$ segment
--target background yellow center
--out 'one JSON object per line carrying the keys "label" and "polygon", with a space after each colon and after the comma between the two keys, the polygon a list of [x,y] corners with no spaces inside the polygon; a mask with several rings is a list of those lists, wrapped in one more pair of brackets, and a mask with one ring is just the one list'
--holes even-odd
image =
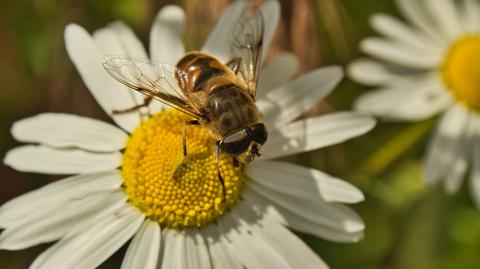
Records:
{"label": "background yellow center", "polygon": [[215,219],[221,215],[238,200],[244,181],[242,169],[234,167],[232,158],[221,153],[220,164],[220,169],[226,185],[226,201],[222,201],[223,194],[221,185],[217,176],[217,170],[214,160],[215,141],[204,127],[198,126],[187,126],[186,132],[188,155],[184,159],[183,154],[182,131],[185,121],[190,119],[181,113],[173,110],[167,110],[159,113],[143,123],[137,128],[129,139],[123,157],[122,174],[123,174],[125,190],[131,203],[137,207],[151,219],[169,227],[182,227],[195,226],[199,227]]}
{"label": "background yellow center", "polygon": [[444,81],[456,100],[464,104],[472,110],[480,112],[480,35],[474,35],[461,38],[451,47],[447,54],[442,70],[442,76]]}

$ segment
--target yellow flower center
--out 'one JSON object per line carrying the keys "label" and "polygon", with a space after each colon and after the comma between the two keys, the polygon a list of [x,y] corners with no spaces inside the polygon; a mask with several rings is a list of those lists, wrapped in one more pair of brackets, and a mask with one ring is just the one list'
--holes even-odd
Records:
{"label": "yellow flower center", "polygon": [[480,112],[480,35],[469,35],[456,41],[449,50],[442,68],[442,76],[445,83],[452,94],[457,101],[465,105],[470,109],[475,111]]}
{"label": "yellow flower center", "polygon": [[156,221],[165,226],[175,228],[195,226],[200,227],[217,218],[238,201],[245,179],[242,168],[234,166],[233,159],[225,154],[221,154],[219,164],[221,175],[225,182],[226,198],[223,202],[223,193],[214,158],[215,141],[204,127],[191,125],[186,127],[187,157],[183,156],[182,132],[185,121],[190,119],[176,110],[165,110],[145,121],[135,130],[129,139],[123,156],[122,173],[124,181],[124,187],[130,203],[137,207],[149,218]]}

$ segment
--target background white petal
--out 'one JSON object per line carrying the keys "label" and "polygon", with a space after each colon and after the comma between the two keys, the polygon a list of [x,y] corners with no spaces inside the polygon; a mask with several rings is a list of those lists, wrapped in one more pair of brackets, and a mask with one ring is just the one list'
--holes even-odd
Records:
{"label": "background white petal", "polygon": [[445,92],[444,88],[436,78],[427,78],[411,77],[403,81],[396,81],[396,85],[392,85],[365,93],[355,101],[354,106],[356,110],[367,112],[385,119],[414,121],[424,119],[432,116],[448,108],[452,103],[452,99],[449,94]]}
{"label": "background white petal", "polygon": [[[480,209],[480,143],[477,139],[473,145],[473,163],[470,178],[470,191],[474,202],[476,206]],[[478,133],[479,129],[477,129]]]}
{"label": "background white petal", "polygon": [[258,99],[257,104],[264,117],[265,123],[269,128],[273,128],[282,126],[286,123],[291,121],[298,117],[309,109],[317,102],[324,98],[333,91],[340,81],[343,76],[343,72],[340,67],[332,66],[315,70],[292,81],[288,82],[269,92],[262,99]]}
{"label": "background white petal", "polygon": [[461,34],[463,29],[461,23],[459,16],[458,18],[459,13],[457,9],[456,4],[451,0],[424,0],[426,6],[430,13],[431,13],[436,25],[438,25],[438,29],[442,30],[445,37],[448,37],[447,41],[456,38],[460,34]]}
{"label": "background white petal", "polygon": [[469,113],[465,129],[461,143],[460,147],[458,149],[457,156],[451,165],[450,169],[447,170],[445,179],[443,183],[444,188],[447,194],[455,194],[460,188],[464,180],[465,175],[472,161],[473,157],[473,149],[475,146],[475,140],[478,135],[479,131],[479,121],[476,116]]}
{"label": "background white petal", "polygon": [[322,116],[308,118],[304,120],[300,120],[286,125],[275,130],[270,131],[268,140],[261,151],[265,158],[270,159],[312,150],[340,143],[352,138],[363,134],[372,129],[375,125],[375,120],[368,115],[360,113],[350,112],[338,112]]}
{"label": "background white petal", "polygon": [[140,213],[137,209],[126,203],[123,207],[89,228],[82,233],[72,237],[68,237],[63,239],[50,248],[54,250],[49,250],[39,255],[30,268],[94,268],[98,266],[116,251],[137,232],[144,219],[144,215]]}
{"label": "background white petal", "polygon": [[406,68],[372,59],[368,58],[360,58],[350,63],[347,70],[348,76],[353,80],[362,84],[373,86],[386,84],[400,77],[405,76],[411,75],[412,73],[411,69]]}
{"label": "background white petal", "polygon": [[112,117],[119,126],[128,131],[132,131],[138,124],[141,116],[137,113],[127,113],[112,115],[112,111],[116,109],[119,110],[132,107],[137,104],[133,93],[120,83],[114,80],[105,70],[102,65],[103,58],[107,52],[102,52],[91,36],[80,26],[73,24],[69,24],[65,30],[65,40],[67,52],[89,90],[106,113]]}
{"label": "background white petal", "polygon": [[443,52],[443,48],[437,43],[426,35],[422,34],[416,29],[394,17],[386,14],[375,14],[370,17],[370,23],[373,29],[384,36],[401,43],[404,43],[412,47],[418,48],[418,49],[423,51],[427,50],[426,53],[434,52],[439,54]]}
{"label": "background white petal", "polygon": [[185,52],[185,50],[182,38],[182,34],[184,29],[185,15],[183,9],[177,6],[166,6],[159,11],[153,23],[150,35],[150,47],[149,49],[152,61],[160,63],[165,63],[173,65],[176,63]]}
{"label": "background white petal", "polygon": [[11,130],[13,137],[17,140],[22,142],[39,143],[54,147],[75,147],[91,151],[102,152],[113,152],[124,148],[128,137],[126,133],[116,127],[101,121],[84,117],[69,114],[57,113],[43,113],[32,117],[23,119],[14,123]]}
{"label": "background white petal", "polygon": [[425,160],[424,165],[425,179],[428,184],[434,184],[444,177],[452,168],[460,153],[461,153],[465,146],[464,138],[468,125],[468,112],[462,107],[457,105],[448,110],[441,119],[436,130],[433,138],[430,143]]}
{"label": "background white petal", "polygon": [[460,16],[463,21],[464,30],[469,33],[476,32],[480,31],[480,3],[476,0],[463,0],[462,2],[461,11],[460,10],[461,14]]}
{"label": "background white petal", "polygon": [[120,152],[108,153],[99,153],[87,152],[82,150],[72,149],[55,149],[43,146],[38,146],[29,145],[17,147],[11,150],[5,155],[4,163],[19,171],[26,172],[32,172],[50,174],[58,174],[62,175],[75,174],[82,174],[112,170],[120,166],[122,156]]}
{"label": "background white petal", "polygon": [[442,54],[438,54],[431,50],[423,50],[397,41],[393,41],[375,37],[364,38],[360,43],[360,50],[366,54],[398,65],[419,69],[429,69],[437,67],[442,61]]}
{"label": "background white petal", "polygon": [[424,1],[412,0],[395,0],[400,11],[411,23],[415,25],[425,33],[435,40],[440,44],[444,44],[446,43],[441,32],[435,24],[432,19],[431,15],[425,7]]}
{"label": "background white petal", "polygon": [[147,219],[143,223],[139,230],[136,234],[133,239],[130,243],[122,263],[121,269],[134,269],[138,268],[147,269],[153,269],[157,267],[157,262],[159,255],[160,246],[161,238],[161,232],[159,224],[157,222],[153,222]]}
{"label": "background white petal", "polygon": [[263,161],[259,160],[250,164],[246,167],[246,173],[250,179],[262,185],[279,190],[282,189],[291,193],[294,193],[299,196],[303,196],[308,199],[319,200],[327,202],[352,203],[356,203],[364,200],[364,195],[359,189],[347,182],[330,176],[322,172],[315,169],[303,167],[299,165],[289,163],[273,161]]}

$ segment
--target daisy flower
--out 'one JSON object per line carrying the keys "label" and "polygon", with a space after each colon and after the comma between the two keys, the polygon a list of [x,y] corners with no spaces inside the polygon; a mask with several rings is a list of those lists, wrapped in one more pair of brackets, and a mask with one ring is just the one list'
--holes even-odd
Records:
{"label": "daisy flower", "polygon": [[[153,116],[143,119],[141,113],[111,114],[112,110],[131,107],[142,98],[110,77],[102,67],[102,55],[123,55],[147,59],[146,52],[131,30],[119,21],[90,35],[79,25],[68,25],[65,33],[67,51],[87,86],[103,109],[110,115],[118,127],[93,119],[68,114],[46,113],[18,121],[13,125],[11,133],[19,141],[33,144],[19,147],[7,152],[4,163],[20,171],[52,174],[73,175],[9,201],[0,208],[0,249],[16,250],[47,242],[56,242],[35,259],[30,268],[95,268],[130,240],[121,268],[327,268],[326,264],[295,235],[288,228],[338,242],[355,242],[362,237],[364,225],[360,217],[346,205],[364,200],[362,192],[348,183],[313,169],[271,159],[316,149],[344,141],[367,132],[376,124],[371,117],[358,112],[341,112],[305,119],[296,119],[318,100],[329,94],[341,79],[342,73],[338,67],[322,68],[290,81],[298,65],[295,57],[289,54],[278,55],[262,69],[260,77],[258,105],[269,129],[270,137],[263,149],[264,157],[244,167],[235,167],[231,159],[222,154],[220,165],[226,188],[226,200],[222,201],[223,194],[217,175],[213,155],[215,142],[202,126],[187,127],[188,154],[180,175],[173,180],[173,174],[182,158],[182,129],[186,116],[155,103],[148,108]],[[150,57],[153,61],[173,64],[185,53],[181,37],[185,14],[179,7],[169,6],[161,10],[155,20],[150,37]],[[246,1],[235,1],[226,11],[201,50],[224,60],[228,59],[226,32],[245,9]],[[265,45],[271,41],[279,18],[279,3],[267,0],[261,7],[266,22]]]}
{"label": "daisy flower", "polygon": [[478,140],[480,119],[478,115],[480,108],[480,45],[480,1],[476,0],[453,1],[449,0],[396,0],[397,5],[408,22],[403,22],[391,16],[383,14],[373,15],[370,22],[373,28],[384,36],[380,38],[374,37],[364,39],[360,45],[361,51],[372,57],[356,60],[349,67],[349,76],[356,81],[379,88],[362,96],[356,101],[355,108],[388,119],[410,121],[418,121],[438,114],[442,114],[424,162],[424,171],[426,182],[431,185],[442,181],[446,192],[452,194],[457,192],[469,167],[469,163],[474,162],[470,178],[472,197],[480,208],[480,140]]}

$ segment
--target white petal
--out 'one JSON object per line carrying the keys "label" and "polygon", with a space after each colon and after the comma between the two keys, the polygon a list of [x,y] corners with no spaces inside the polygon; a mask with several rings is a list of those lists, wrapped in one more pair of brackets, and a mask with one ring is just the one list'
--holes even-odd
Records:
{"label": "white petal", "polygon": [[184,268],[199,269],[208,269],[212,268],[210,263],[210,259],[206,243],[200,234],[197,228],[192,228],[185,231],[185,249],[187,266]]}
{"label": "white petal", "polygon": [[450,0],[425,0],[426,6],[439,28],[443,31],[445,36],[451,39],[455,38],[462,33],[462,26],[460,20],[458,16],[459,13],[455,4]]}
{"label": "white petal", "polygon": [[220,233],[219,228],[216,224],[206,225],[202,230],[202,234],[204,234],[204,237],[208,243],[208,246],[211,258],[212,265],[214,269],[221,268],[242,269],[244,268],[235,256],[229,250],[226,246],[226,241],[224,236]]}
{"label": "white petal", "polygon": [[295,230],[305,233],[311,234],[324,239],[336,242],[346,243],[357,242],[363,238],[363,231],[353,232],[349,232],[340,227],[336,227],[332,228],[323,224],[309,220],[293,212],[272,203],[271,201],[252,190],[248,185],[242,196],[243,196],[245,204],[250,208],[256,208],[260,214],[264,214],[277,222],[290,227]]}
{"label": "white petal", "polygon": [[287,268],[292,268],[282,256],[270,245],[265,241],[260,238],[253,235],[251,229],[251,224],[248,224],[244,221],[238,219],[231,214],[227,214],[218,220],[220,229],[221,229],[223,234],[229,239],[226,246],[246,268],[276,268],[280,269]]}
{"label": "white petal", "polygon": [[92,194],[87,195],[75,200],[70,200],[63,203],[53,205],[47,209],[39,208],[37,212],[33,211],[24,218],[20,219],[1,233],[0,240],[0,249],[16,250],[30,247],[42,243],[54,241],[62,238],[70,231],[71,227],[84,218],[88,218],[92,214],[102,208],[110,206],[115,201],[119,199],[110,192],[97,192]]}
{"label": "white petal", "polygon": [[92,226],[83,233],[76,235],[75,237],[63,239],[57,243],[60,247],[53,246],[53,251],[48,250],[40,255],[32,264],[31,268],[94,268],[98,266],[121,247],[127,241],[137,232],[145,217],[139,211],[126,203],[125,207]]}
{"label": "white petal", "polygon": [[444,37],[440,32],[436,24],[434,23],[430,14],[426,9],[423,1],[413,0],[396,0],[397,5],[399,8],[401,13],[411,22],[418,27],[432,38],[440,43],[445,42]]}
{"label": "white petal", "polygon": [[260,99],[265,98],[266,95],[271,91],[285,83],[298,71],[299,63],[297,58],[294,54],[288,53],[283,53],[276,56],[261,69],[259,76],[259,82],[256,99]]}
{"label": "white petal", "polygon": [[334,66],[332,67],[320,68],[287,83],[282,85],[266,94],[264,98],[258,100],[257,104],[264,117],[266,125],[273,128],[282,126],[298,117],[309,109],[317,102],[330,94],[340,81],[343,75],[341,68]]}
{"label": "white petal", "polygon": [[101,152],[111,152],[123,149],[128,137],[126,133],[116,127],[98,120],[91,119],[74,115],[55,113],[44,113],[15,122],[11,130],[13,137],[17,140],[22,142],[39,143],[54,147],[76,147],[87,150]]}
{"label": "white petal", "polygon": [[451,167],[448,171],[443,185],[445,190],[448,194],[455,194],[460,188],[470,163],[474,146],[474,141],[477,135],[479,123],[477,117],[470,113],[469,113],[467,125],[465,129],[465,132],[459,143],[462,143],[458,149],[457,157],[456,158],[451,165]]}
{"label": "white petal", "polygon": [[32,172],[50,174],[58,174],[62,175],[69,174],[82,174],[106,171],[112,170],[116,168],[120,165],[122,156],[120,152],[108,153],[96,153],[73,149],[55,149],[43,146],[37,146],[29,145],[15,148],[9,151],[4,159],[4,163],[19,171],[26,172]]}
{"label": "white petal", "polygon": [[351,79],[362,84],[369,85],[382,85],[403,76],[409,75],[413,72],[408,69],[378,61],[367,58],[360,58],[362,59],[355,60],[349,65],[347,69],[348,75]]}
{"label": "white petal", "polygon": [[480,3],[476,0],[463,0],[462,3],[463,15],[460,16],[463,17],[463,22],[465,31],[469,33],[474,33],[480,31]]}
{"label": "white petal", "polygon": [[[473,200],[477,208],[480,209],[480,143],[478,139],[476,139],[473,145],[473,163],[471,172],[470,191]],[[480,126],[480,125],[477,125],[477,134],[479,130],[478,126]]]}
{"label": "white petal", "polygon": [[261,151],[265,158],[270,159],[308,151],[336,144],[361,135],[372,129],[375,125],[375,120],[368,115],[360,113],[350,112],[338,112],[327,115],[317,117],[313,117],[291,123],[276,130],[271,131],[268,139]]}
{"label": "white petal", "polygon": [[442,55],[434,52],[433,51],[421,50],[415,47],[396,41],[391,41],[379,38],[367,38],[361,41],[360,46],[361,51],[371,56],[402,66],[421,69],[428,69],[435,68],[441,64],[442,60]]}
{"label": "white petal", "polygon": [[121,269],[134,269],[138,268],[147,269],[152,269],[156,268],[160,247],[161,233],[159,224],[157,222],[153,222],[149,220],[145,220],[140,229],[136,234],[133,239],[128,248],[122,263]]}
{"label": "white petal", "polygon": [[207,40],[201,50],[202,52],[213,55],[222,62],[228,62],[231,58],[231,43],[230,38],[231,34],[231,30],[242,14],[246,7],[248,1],[235,1],[227,7],[224,11],[221,18],[217,23],[214,29],[210,34]]}
{"label": "white petal", "polygon": [[119,171],[114,170],[112,171],[75,176],[56,181],[45,186],[37,190],[32,191],[22,195],[6,203],[0,207],[0,227],[9,227],[21,221],[26,221],[31,217],[35,217],[36,214],[46,215],[53,214],[54,209],[49,210],[57,205],[61,205],[69,201],[73,201],[90,194],[96,192],[110,191],[118,189],[122,183],[121,175]]}
{"label": "white petal", "polygon": [[280,3],[276,0],[271,0],[267,1],[264,1],[260,7],[263,17],[265,25],[264,33],[263,46],[263,59],[265,59],[267,55],[267,52],[272,41],[278,25],[280,18]]}
{"label": "white petal", "polygon": [[276,249],[288,262],[293,268],[312,269],[322,269],[329,268],[328,265],[301,240],[291,232],[282,226],[268,220],[262,221],[262,226],[256,226],[254,233],[262,238]]}
{"label": "white petal", "polygon": [[250,179],[262,185],[279,190],[294,193],[299,196],[303,196],[308,199],[325,201],[326,202],[355,203],[365,200],[362,192],[354,186],[345,181],[335,178],[314,169],[303,167],[299,165],[282,162],[270,161],[260,161],[260,160],[247,165],[246,173]]}
{"label": "white petal", "polygon": [[384,14],[374,14],[371,18],[370,22],[372,26],[376,31],[389,38],[409,45],[417,48],[423,50],[428,50],[427,53],[431,52],[440,53],[443,51],[442,47],[439,47],[438,43],[432,40],[425,35],[420,33],[415,29],[414,29],[398,19],[392,16]]}
{"label": "white petal", "polygon": [[[118,21],[117,22],[111,23],[107,27],[96,30],[93,34],[93,38],[97,45],[102,51],[103,55],[121,57],[131,57],[141,59],[148,59],[147,54],[142,44],[131,29],[122,22]],[[144,95],[127,87],[123,84],[117,83],[119,90],[125,91],[129,93],[135,104],[139,104],[143,103]],[[143,108],[139,110],[143,113],[147,113],[147,111]],[[138,112],[131,112],[134,114],[138,114]]]}
{"label": "white petal", "polygon": [[[247,7],[248,1],[235,1],[227,7],[223,13],[222,16],[201,50],[202,52],[213,55],[222,62],[227,62],[232,59],[231,48],[232,43],[231,39],[232,35],[232,30]],[[260,7],[263,17],[265,23],[263,45],[263,54],[264,58],[275,33],[278,24],[280,13],[280,6],[277,0],[273,0],[271,1],[265,1]]]}
{"label": "white petal", "polygon": [[365,227],[363,221],[354,211],[347,207],[339,204],[308,200],[303,197],[293,193],[289,193],[280,191],[264,186],[249,180],[248,185],[258,193],[270,200],[277,205],[298,215],[306,219],[334,229],[342,230],[350,233],[363,231]]}
{"label": "white petal", "polygon": [[165,240],[162,240],[162,251],[163,253],[161,259],[161,265],[157,268],[166,269],[184,269],[186,260],[183,260],[185,250],[184,243],[185,245],[184,235],[177,231],[178,230],[172,229],[167,228],[162,230],[162,238]]}
{"label": "white petal", "polygon": [[111,23],[106,27],[95,31],[93,34],[94,39],[100,49],[106,54],[111,55],[126,56],[136,58],[147,59],[148,57],[146,52],[141,42],[130,28],[122,22],[118,21],[117,22]]}
{"label": "white petal", "polygon": [[175,6],[166,6],[160,10],[155,19],[150,34],[150,53],[152,61],[160,63],[165,63],[173,65],[176,63],[185,52],[183,41],[181,36],[183,32],[184,28],[185,15],[182,8]]}
{"label": "white petal", "polygon": [[447,111],[440,121],[440,122],[433,138],[429,146],[424,165],[425,178],[428,184],[432,184],[445,177],[452,167],[464,143],[463,139],[467,129],[468,119],[468,112],[463,108],[459,106],[455,106]]}
{"label": "white petal", "polygon": [[414,121],[424,119],[432,116],[448,108],[453,103],[450,95],[446,93],[437,78],[432,79],[418,78],[416,80],[412,77],[410,83],[404,83],[400,82],[396,85],[389,86],[363,94],[355,101],[354,105],[355,109],[362,111],[387,119]]}
{"label": "white petal", "polygon": [[114,192],[110,195],[111,202],[107,205],[101,208],[97,206],[97,210],[91,214],[87,217],[80,219],[72,226],[70,228],[67,235],[64,237],[71,237],[76,235],[81,234],[86,230],[107,218],[118,214],[119,210],[127,204],[127,197],[123,189],[121,189]]}
{"label": "white petal", "polygon": [[124,109],[132,107],[136,104],[136,99],[132,95],[132,91],[113,79],[105,70],[102,65],[103,56],[110,53],[101,51],[91,36],[80,26],[73,24],[69,24],[65,30],[65,39],[67,52],[87,86],[97,101],[106,113],[111,116],[118,125],[127,131],[131,131],[137,126],[140,121],[140,115],[137,113],[127,113],[112,115],[112,111],[116,109]]}

